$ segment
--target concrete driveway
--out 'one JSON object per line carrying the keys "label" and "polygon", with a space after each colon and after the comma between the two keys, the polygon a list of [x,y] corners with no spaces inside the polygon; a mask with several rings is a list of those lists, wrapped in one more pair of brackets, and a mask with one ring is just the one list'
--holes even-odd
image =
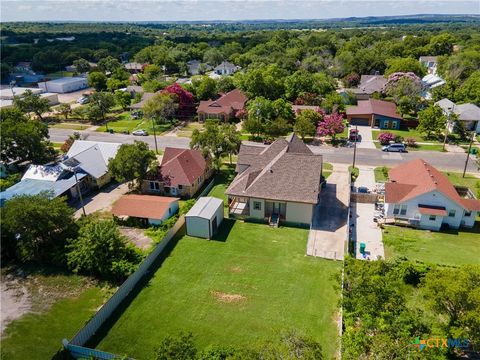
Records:
{"label": "concrete driveway", "polygon": [[[118,184],[114,183],[116,184],[111,184],[93,193],[85,195],[83,199],[84,203],[85,211],[87,215],[99,211],[110,211],[114,203],[123,195],[129,191],[127,183],[122,184]],[[74,217],[79,218],[83,213],[80,202],[78,200],[75,204],[77,210]]]}
{"label": "concrete driveway", "polygon": [[349,128],[352,129],[357,128],[361,137],[361,141],[357,143],[357,148],[372,149],[376,149],[375,145],[373,141],[372,132],[372,128],[369,126],[353,126]]}
{"label": "concrete driveway", "polygon": [[348,179],[348,166],[335,164],[332,173],[328,178],[326,188],[321,191],[319,203],[315,206],[312,224],[309,234],[307,246],[307,255],[337,260],[343,260],[347,231],[348,205],[349,204],[350,190]]}
{"label": "concrete driveway", "polygon": [[[375,204],[369,203],[352,203],[351,210],[352,237],[356,245],[356,258],[361,259],[376,260],[376,259],[385,257],[381,230],[373,220],[375,209]],[[375,185],[374,168],[362,166],[358,168],[360,169],[359,176],[355,183],[355,187],[366,187],[370,190],[374,189]],[[366,243],[366,250],[365,255],[360,253],[360,243]]]}

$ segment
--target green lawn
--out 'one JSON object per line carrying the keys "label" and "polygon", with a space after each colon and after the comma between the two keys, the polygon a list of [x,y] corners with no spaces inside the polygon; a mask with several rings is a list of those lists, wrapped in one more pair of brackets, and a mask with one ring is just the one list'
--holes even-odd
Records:
{"label": "green lawn", "polygon": [[480,224],[477,222],[475,230],[465,231],[433,232],[396,226],[386,226],[383,232],[383,240],[385,247],[386,258],[401,257],[405,257],[409,260],[440,264],[451,265],[480,264]]}
{"label": "green lawn", "polygon": [[72,77],[74,74],[74,72],[64,71],[59,71],[51,73],[50,73],[44,76],[47,78],[52,79],[56,79],[64,77]]}
{"label": "green lawn", "polygon": [[126,354],[139,360],[151,358],[154,350],[166,335],[175,335],[181,331],[192,332],[199,347],[203,348],[211,344],[226,344],[236,346],[249,346],[263,340],[278,337],[278,332],[287,329],[296,329],[299,333],[311,336],[321,343],[327,358],[332,358],[338,346],[338,330],[335,324],[339,295],[333,286],[339,286],[333,276],[340,273],[341,263],[305,256],[305,252],[308,230],[287,227],[271,228],[263,224],[247,223],[225,219],[215,242],[184,236],[178,242],[172,252],[102,340],[96,348],[118,354]]}
{"label": "green lawn", "polygon": [[[450,172],[444,172],[453,184],[459,186],[465,186],[469,188],[475,193],[477,191],[475,190],[480,191],[480,178],[473,175],[467,173],[464,178],[463,176],[462,178],[462,173]],[[480,195],[480,194],[477,194],[477,196]],[[478,184],[478,189],[477,187]]]}
{"label": "green lawn", "polygon": [[61,343],[64,338],[71,339],[80,328],[88,321],[105,299],[110,292],[88,282],[86,278],[74,275],[65,275],[56,273],[32,274],[31,281],[26,287],[31,295],[32,307],[31,312],[14,321],[8,325],[2,337],[1,348],[1,359],[50,359],[62,347]]}
{"label": "green lawn", "polygon": [[[125,112],[115,115],[115,119],[108,121],[108,129],[112,129],[116,133],[120,133],[126,131],[130,132],[140,129],[146,130],[149,134],[153,135],[153,129],[151,121],[143,119],[132,119],[130,112]],[[170,130],[173,126],[170,124],[157,124],[155,127],[158,136],[159,135],[166,131]],[[95,131],[100,132],[107,132],[107,125],[102,125]]]}
{"label": "green lawn", "polygon": [[411,128],[408,130],[392,130],[388,129],[378,130],[376,129],[372,130],[372,136],[375,141],[381,133],[384,132],[389,132],[395,134],[393,135],[401,136],[405,139],[408,138],[412,138],[416,140],[418,142],[431,142],[424,139],[422,134],[415,129]]}
{"label": "green lawn", "polygon": [[[388,181],[388,171],[391,169],[388,167],[376,167],[374,170],[375,182],[384,182]],[[383,172],[384,168],[386,168],[387,174],[387,175]]]}
{"label": "green lawn", "polygon": [[224,193],[235,176],[235,164],[231,165],[227,164],[223,164],[220,170],[215,174],[214,179],[215,180],[214,185],[210,191],[209,190],[208,196],[216,197],[222,199],[223,199],[225,207],[225,211],[227,211],[227,197]]}
{"label": "green lawn", "polygon": [[80,130],[84,130],[92,126],[87,124],[69,123],[57,123],[52,125],[51,125],[48,127],[53,128],[65,129]]}
{"label": "green lawn", "polygon": [[[415,147],[409,146],[406,147],[408,152],[409,151],[438,151],[442,152],[443,150],[443,144],[417,144]],[[383,145],[382,146],[380,142],[374,140],[374,144],[377,149],[381,149]]]}
{"label": "green lawn", "polygon": [[325,162],[324,164],[323,162],[323,175],[326,180],[331,174],[333,169],[333,165]]}

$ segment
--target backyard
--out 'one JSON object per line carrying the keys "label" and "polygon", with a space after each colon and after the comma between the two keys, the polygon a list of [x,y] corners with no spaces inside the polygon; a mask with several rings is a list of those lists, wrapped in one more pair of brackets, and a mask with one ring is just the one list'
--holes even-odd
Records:
{"label": "backyard", "polygon": [[[116,133],[126,132],[130,133],[136,130],[143,129],[150,133],[148,134],[153,134],[153,129],[152,122],[145,119],[133,119],[129,112],[124,112],[115,116],[115,119],[110,121],[106,124],[99,126],[96,131],[99,132],[107,132],[107,126],[108,130],[112,130]],[[170,130],[173,126],[169,123],[164,124],[158,124],[154,127],[157,132],[157,135],[159,135],[166,131]]]}
{"label": "backyard", "polygon": [[475,228],[471,230],[462,229],[461,231],[435,232],[424,230],[419,230],[395,226],[386,226],[383,232],[383,240],[385,247],[386,259],[397,257],[406,257],[408,260],[447,265],[455,265],[480,264],[480,224],[478,221]]}
{"label": "backyard", "polygon": [[64,338],[70,339],[90,318],[110,294],[109,290],[98,285],[85,277],[63,273],[54,269],[24,267],[20,269],[2,269],[2,322],[7,320],[4,311],[8,314],[15,312],[17,318],[6,325],[6,329],[2,332],[1,353],[1,359],[50,359],[62,347],[61,343]]}
{"label": "backyard", "polygon": [[225,219],[216,238],[212,242],[186,236],[181,238],[153,276],[100,342],[96,348],[121,355],[126,354],[140,360],[151,358],[153,352],[166,335],[175,335],[182,331],[192,332],[199,347],[205,347],[211,344],[241,346],[245,347],[276,336],[281,330],[294,329],[300,333],[311,336],[320,342],[327,358],[332,358],[338,345],[337,313],[338,295],[336,275],[340,275],[341,263],[304,256],[308,230],[287,227],[271,228],[262,224],[247,223]]}

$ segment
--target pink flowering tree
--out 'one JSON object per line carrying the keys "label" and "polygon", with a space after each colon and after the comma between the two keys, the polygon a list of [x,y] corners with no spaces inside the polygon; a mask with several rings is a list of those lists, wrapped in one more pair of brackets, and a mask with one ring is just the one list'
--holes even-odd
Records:
{"label": "pink flowering tree", "polygon": [[332,140],[335,140],[336,135],[342,133],[345,128],[344,120],[342,115],[338,113],[334,113],[323,116],[323,120],[319,122],[317,129],[317,134],[320,136],[331,136]]}
{"label": "pink flowering tree", "polygon": [[382,145],[387,145],[391,142],[395,140],[395,136],[393,133],[389,132],[383,132],[378,136],[377,140],[378,139]]}
{"label": "pink flowering tree", "polygon": [[177,82],[173,84],[168,86],[160,92],[164,93],[168,93],[175,94],[179,105],[177,113],[179,117],[188,117],[195,113],[195,105],[194,96],[188,91],[181,87]]}

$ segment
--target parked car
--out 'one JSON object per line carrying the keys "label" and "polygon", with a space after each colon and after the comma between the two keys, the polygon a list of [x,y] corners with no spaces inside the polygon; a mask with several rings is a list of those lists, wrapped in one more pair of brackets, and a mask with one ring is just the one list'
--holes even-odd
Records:
{"label": "parked car", "polygon": [[370,192],[368,188],[366,187],[358,187],[357,190],[358,193],[368,193]]}
{"label": "parked car", "polygon": [[387,152],[407,152],[405,144],[395,143],[393,144],[386,145],[382,147],[382,151]]}
{"label": "parked car", "polygon": [[132,132],[132,135],[137,136],[148,136],[148,132],[142,129],[138,129],[140,130],[136,130]]}
{"label": "parked car", "polygon": [[77,101],[77,103],[81,104],[82,105],[87,104],[89,101],[89,97],[84,95],[80,97]]}
{"label": "parked car", "polygon": [[356,142],[354,141],[359,141],[361,138],[357,129],[350,129],[349,134],[349,141],[351,141]]}

